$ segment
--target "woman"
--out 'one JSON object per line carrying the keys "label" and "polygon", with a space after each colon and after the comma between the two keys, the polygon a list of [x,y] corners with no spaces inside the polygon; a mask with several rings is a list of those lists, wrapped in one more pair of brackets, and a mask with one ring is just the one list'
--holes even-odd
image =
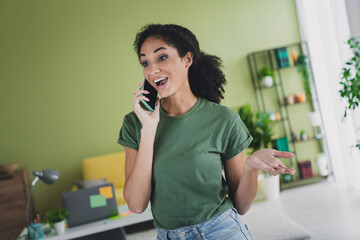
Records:
{"label": "woman", "polygon": [[[252,138],[237,114],[228,108],[219,104],[224,92],[225,77],[221,69],[221,60],[217,57],[201,53],[196,37],[187,29],[180,25],[147,25],[137,34],[134,46],[143,69],[144,76],[158,92],[161,97],[154,112],[145,111],[141,106],[141,100],[149,101],[146,96],[148,92],[142,89],[143,81],[136,89],[133,99],[133,111],[125,116],[118,142],[124,146],[126,155],[124,196],[130,210],[137,213],[144,212],[150,200],[155,225],[160,239],[253,239],[237,213],[245,214],[250,207],[257,191],[257,177],[260,170],[276,175],[281,173],[294,174],[294,170],[285,166],[277,157],[291,158],[295,156],[291,153],[278,151],[271,149],[262,149],[255,152],[244,161],[243,151],[250,143]],[[221,175],[224,169],[225,178]]]}

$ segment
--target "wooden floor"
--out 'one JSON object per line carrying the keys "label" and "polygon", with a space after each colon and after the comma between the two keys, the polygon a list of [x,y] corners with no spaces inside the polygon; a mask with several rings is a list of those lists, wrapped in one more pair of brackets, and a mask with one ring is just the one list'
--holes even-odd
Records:
{"label": "wooden floor", "polygon": [[[360,240],[360,192],[356,192],[327,181],[322,182],[286,190],[281,192],[280,199],[272,202],[257,202],[253,204],[270,204],[284,212],[295,221],[312,233],[312,240]],[[147,239],[156,239],[156,233],[150,222],[142,224],[129,228],[128,240]]]}

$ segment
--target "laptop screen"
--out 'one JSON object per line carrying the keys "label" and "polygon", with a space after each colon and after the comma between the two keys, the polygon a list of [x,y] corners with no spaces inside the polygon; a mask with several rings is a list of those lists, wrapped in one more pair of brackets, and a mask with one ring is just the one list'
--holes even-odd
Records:
{"label": "laptop screen", "polygon": [[68,210],[71,215],[67,220],[68,227],[71,227],[90,222],[107,218],[118,215],[117,205],[114,190],[113,183],[107,183],[99,186],[81,189],[76,191],[63,193],[61,196],[64,207]]}

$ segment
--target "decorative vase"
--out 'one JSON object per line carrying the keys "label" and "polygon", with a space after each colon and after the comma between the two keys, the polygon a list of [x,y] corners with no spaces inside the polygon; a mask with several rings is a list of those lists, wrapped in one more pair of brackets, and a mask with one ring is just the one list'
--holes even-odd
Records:
{"label": "decorative vase", "polygon": [[261,190],[263,194],[267,200],[275,200],[279,198],[280,194],[280,186],[279,175],[274,176],[270,175],[272,176],[262,176],[264,177],[259,179],[259,183]]}
{"label": "decorative vase", "polygon": [[273,78],[270,76],[266,76],[262,78],[262,81],[265,87],[272,87],[273,85]]}
{"label": "decorative vase", "polygon": [[327,160],[325,156],[320,156],[316,161],[316,163],[318,167],[320,176],[328,176],[329,174],[329,172],[327,164]]}
{"label": "decorative vase", "polygon": [[57,234],[60,235],[65,233],[65,220],[63,220],[63,221],[55,223],[53,223],[54,228]]}

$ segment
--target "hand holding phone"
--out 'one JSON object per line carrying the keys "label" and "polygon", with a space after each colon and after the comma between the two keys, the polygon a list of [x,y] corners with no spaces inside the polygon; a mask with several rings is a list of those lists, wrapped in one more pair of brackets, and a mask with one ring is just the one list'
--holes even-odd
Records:
{"label": "hand holding phone", "polygon": [[151,112],[155,110],[156,106],[158,92],[157,91],[144,77],[143,80],[144,82],[145,80],[144,86],[141,88],[149,92],[149,94],[145,94],[145,95],[149,100],[150,101],[141,100],[141,103],[146,110],[151,111]]}
{"label": "hand holding phone", "polygon": [[[150,130],[152,129],[156,131],[157,126],[160,119],[160,107],[156,107],[156,110],[155,107],[157,105],[159,105],[159,99],[157,99],[157,93],[155,94],[149,94],[151,90],[147,88],[149,90],[144,91],[146,80],[144,79],[137,87],[135,92],[133,96],[133,110],[142,125],[142,128]],[[150,100],[150,95],[155,96],[152,100],[152,104]]]}

